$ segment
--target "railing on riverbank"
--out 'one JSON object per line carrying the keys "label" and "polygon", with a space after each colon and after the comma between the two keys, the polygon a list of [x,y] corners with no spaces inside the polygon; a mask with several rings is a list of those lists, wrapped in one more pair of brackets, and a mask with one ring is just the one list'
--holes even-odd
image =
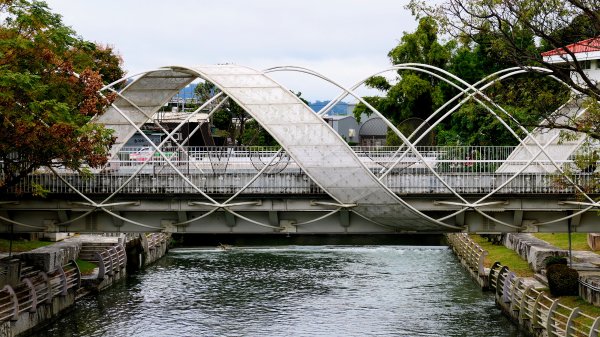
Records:
{"label": "railing on riverbank", "polygon": [[96,278],[102,280],[107,276],[111,276],[126,268],[127,258],[123,244],[100,244],[84,243],[79,254],[79,258],[96,264],[98,265],[98,273],[96,274]]}
{"label": "railing on riverbank", "polygon": [[148,247],[149,251],[152,251],[157,249],[162,248],[163,245],[166,245],[168,240],[170,236],[168,234],[164,233],[148,233],[147,236],[148,243]]}
{"label": "railing on riverbank", "polygon": [[[123,148],[114,159],[103,170],[84,174],[57,168],[60,178],[55,176],[50,170],[42,168],[29,176],[11,190],[15,193],[33,193],[41,187],[51,193],[75,193],[69,184],[85,194],[102,194],[113,193],[123,186],[121,193],[132,194],[171,193],[181,194],[198,193],[198,189],[209,194],[226,194],[235,192],[251,181],[258,172],[264,169],[263,174],[245,189],[244,194],[278,194],[283,193],[306,194],[325,194],[322,190],[311,180],[289,156],[275,147],[186,147],[182,150],[178,148],[166,148],[162,149],[169,161],[147,148]],[[404,154],[404,149],[396,147],[353,147],[357,157],[392,191],[402,194],[414,194],[427,193],[448,194],[452,192],[430,170],[434,171],[453,189],[460,193],[478,194],[491,192],[498,188],[497,193],[572,193],[577,190],[557,173],[553,163],[543,155],[530,162],[508,159],[514,147],[479,147],[451,146],[447,147],[418,147],[421,159],[411,152]],[[578,168],[576,164],[582,162],[581,158],[577,161],[573,159],[555,162],[559,167],[568,171],[568,176],[585,191],[594,192],[596,177],[591,168]],[[509,172],[498,173],[497,169],[503,165],[517,168],[529,165],[508,183],[514,174]]]}
{"label": "railing on riverbank", "polygon": [[537,288],[525,282],[523,278],[517,276],[506,267],[497,262],[490,269],[489,279],[490,289],[495,292],[497,303],[514,319],[518,320],[520,324],[527,326],[530,331],[539,330],[545,330],[548,336],[565,337],[577,337],[582,336],[597,337],[600,333],[600,317],[594,317],[582,312],[578,307],[572,308],[560,303],[558,299],[553,298],[546,294],[543,288]]}
{"label": "railing on riverbank", "polygon": [[487,287],[488,279],[484,265],[484,261],[488,253],[465,233],[448,233],[446,237],[451,247],[461,262],[476,279],[481,286],[485,288]]}
{"label": "railing on riverbank", "polygon": [[0,322],[18,319],[19,314],[27,312],[36,312],[39,306],[52,303],[52,299],[58,296],[66,296],[71,289],[79,289],[81,282],[81,277],[79,269],[75,261],[71,261],[54,272],[49,274],[42,271],[33,271],[25,275],[17,286],[14,288],[7,284],[0,292]]}

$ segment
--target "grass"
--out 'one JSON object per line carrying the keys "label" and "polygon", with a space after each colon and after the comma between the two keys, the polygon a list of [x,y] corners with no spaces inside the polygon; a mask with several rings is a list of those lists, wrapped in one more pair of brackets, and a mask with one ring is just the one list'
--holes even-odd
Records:
{"label": "grass", "polygon": [[[578,308],[585,314],[592,317],[600,317],[600,308],[588,303],[581,298],[577,296],[563,296],[558,298],[559,303],[572,309],[574,308]],[[583,326],[589,327],[593,324],[594,320],[583,316],[578,316],[574,321],[578,328],[587,331]],[[570,315],[571,311],[564,308],[558,308],[557,311],[566,316]]]}
{"label": "grass", "polygon": [[[470,235],[470,237],[484,249],[489,252],[484,262],[485,266],[489,268],[493,263],[497,261],[506,266],[517,275],[523,277],[530,277],[534,274],[527,264],[516,252],[501,245],[493,245],[484,238],[477,235]],[[600,317],[600,307],[597,307],[587,302],[578,296],[563,296],[558,298],[560,304],[570,308],[578,308],[587,315],[593,317]],[[551,234],[549,233],[535,233],[535,237],[548,242],[562,249],[568,249],[568,234],[564,233]],[[572,233],[572,246],[573,250],[583,250],[592,251],[587,244],[587,234],[583,233]],[[581,316],[575,319],[575,324],[581,327],[580,325],[591,326],[594,321],[586,317]],[[571,311],[561,307],[556,310],[566,316],[570,315]],[[549,292],[545,290],[546,293],[549,297]]]}
{"label": "grass", "polygon": [[[40,241],[18,240],[13,240],[12,245],[12,252],[23,252],[35,249],[40,247],[47,246],[53,244],[53,242],[45,241]],[[4,239],[0,239],[0,252],[9,252],[10,244],[10,240]]]}
{"label": "grass", "polygon": [[490,268],[494,262],[499,262],[503,265],[508,266],[510,270],[520,277],[531,277],[535,274],[529,267],[528,263],[524,260],[514,251],[502,245],[494,245],[478,235],[470,235],[471,238],[485,250],[489,252],[484,262],[485,267]]}
{"label": "grass", "polygon": [[[532,234],[537,238],[547,242],[561,249],[568,250],[568,233],[537,233]],[[587,242],[587,233],[571,233],[572,245],[572,249],[580,251],[592,251]]]}
{"label": "grass", "polygon": [[87,275],[92,274],[94,270],[97,266],[96,264],[91,262],[79,259],[77,259],[76,262],[79,268],[82,275]]}

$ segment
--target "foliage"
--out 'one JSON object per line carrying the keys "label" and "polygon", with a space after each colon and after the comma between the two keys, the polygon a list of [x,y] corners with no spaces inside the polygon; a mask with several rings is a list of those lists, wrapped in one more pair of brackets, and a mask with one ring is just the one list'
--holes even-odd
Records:
{"label": "foliage", "polygon": [[[442,83],[438,80],[422,73],[411,70],[399,71],[397,83],[391,83],[383,77],[379,76],[369,79],[365,85],[381,90],[387,94],[383,97],[367,97],[364,99],[396,125],[408,118],[414,117],[425,119],[438,107],[444,102],[443,87]],[[438,30],[437,25],[431,18],[422,18],[417,29],[414,33],[405,33],[402,38],[400,44],[390,51],[388,56],[393,64],[410,63],[422,63],[445,67],[450,59],[454,43],[440,44],[437,36]],[[371,114],[364,104],[358,104],[354,111],[354,115],[359,120],[361,113]]]}
{"label": "foliage", "polygon": [[[539,124],[540,120],[549,116],[568,98],[569,91],[555,81],[538,74],[526,74],[517,79],[507,78],[485,89],[486,98],[480,95],[462,96],[454,104],[444,108],[438,116],[441,116],[463,99],[465,103],[448,117],[444,118],[434,131],[438,145],[515,145],[524,135],[524,129],[531,129]],[[469,83],[474,83],[499,70],[514,66],[511,59],[499,53],[496,47],[497,34],[493,32],[478,35],[475,42],[458,39],[444,43],[438,41],[438,22],[432,17],[421,17],[417,30],[412,33],[405,33],[400,42],[388,55],[393,64],[414,63],[423,63],[436,66],[446,70]],[[389,119],[400,129],[405,121],[412,119],[424,120],[431,116],[433,112],[460,93],[453,85],[464,86],[464,83],[448,83],[430,75],[412,70],[398,70],[397,82],[393,83],[380,76],[370,78],[365,84],[386,93],[384,97],[372,96],[364,99]],[[536,49],[533,36],[522,30],[518,32],[520,43],[531,49]],[[388,132],[387,145],[399,145],[402,141],[392,132]],[[354,111],[355,117],[359,118],[361,114],[370,112],[365,105],[359,104]],[[408,137],[415,127],[399,130]],[[508,131],[507,125],[516,132]]]}
{"label": "foliage", "polygon": [[[482,37],[486,39],[490,50],[497,59],[507,64],[518,66],[528,72],[536,72],[531,66],[539,66],[552,70],[551,74],[587,96],[595,107],[595,111],[590,110],[576,121],[570,118],[540,114],[548,127],[583,132],[596,139],[600,139],[600,114],[597,101],[600,97],[600,89],[592,78],[588,77],[576,55],[565,47],[569,44],[600,36],[600,7],[598,1],[560,0],[533,1],[527,0],[500,0],[496,1],[478,0],[445,0],[433,5],[421,0],[412,0],[408,7],[418,16],[433,16],[450,35],[467,43],[481,45]],[[562,58],[564,62],[552,63],[542,57],[541,52],[560,48],[563,53]],[[578,75],[572,77],[573,71]]]}
{"label": "foliage", "polygon": [[246,127],[242,136],[242,144],[249,146],[274,146],[278,145],[278,144],[271,135],[262,128],[256,120],[252,119],[246,123]]}
{"label": "foliage", "polygon": [[568,262],[566,258],[561,256],[552,256],[545,259],[545,267],[547,268],[552,265],[559,264],[563,265],[567,265]]}
{"label": "foliage", "polygon": [[100,125],[88,123],[93,116],[102,113],[107,103],[113,100],[115,96],[102,97],[97,93],[105,81],[110,82],[122,77],[121,61],[110,48],[94,44],[80,38],[68,27],[64,26],[59,15],[50,12],[46,3],[26,0],[16,0],[1,3],[0,16],[3,20],[0,26],[0,159],[3,163],[0,181],[0,192],[14,185],[28,174],[43,166],[63,166],[77,171],[83,165],[98,168],[107,162],[107,155],[114,140],[109,130]]}
{"label": "foliage", "polygon": [[553,296],[574,296],[578,295],[579,275],[577,271],[564,264],[554,264],[547,267],[546,272],[546,276],[548,280],[548,284],[550,291]]}

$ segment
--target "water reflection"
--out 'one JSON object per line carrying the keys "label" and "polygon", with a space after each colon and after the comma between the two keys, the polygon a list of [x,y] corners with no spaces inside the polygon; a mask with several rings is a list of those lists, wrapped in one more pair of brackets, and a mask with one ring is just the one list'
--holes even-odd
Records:
{"label": "water reflection", "polygon": [[335,247],[301,247],[236,249],[229,251],[207,250],[182,250],[171,253],[154,266],[106,291],[78,302],[74,309],[38,336],[441,336],[521,336],[494,306],[491,295],[482,293],[462,269],[450,251],[444,247]]}

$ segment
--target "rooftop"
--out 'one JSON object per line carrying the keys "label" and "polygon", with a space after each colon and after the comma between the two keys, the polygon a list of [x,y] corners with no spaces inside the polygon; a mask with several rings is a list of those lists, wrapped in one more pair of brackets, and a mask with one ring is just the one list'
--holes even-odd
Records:
{"label": "rooftop", "polygon": [[583,60],[588,59],[595,59],[600,58],[597,54],[600,54],[600,36],[597,37],[588,39],[570,44],[566,46],[547,51],[541,54],[546,60],[551,61],[557,61],[562,58],[563,62],[570,51],[574,54],[586,54],[576,57]]}

